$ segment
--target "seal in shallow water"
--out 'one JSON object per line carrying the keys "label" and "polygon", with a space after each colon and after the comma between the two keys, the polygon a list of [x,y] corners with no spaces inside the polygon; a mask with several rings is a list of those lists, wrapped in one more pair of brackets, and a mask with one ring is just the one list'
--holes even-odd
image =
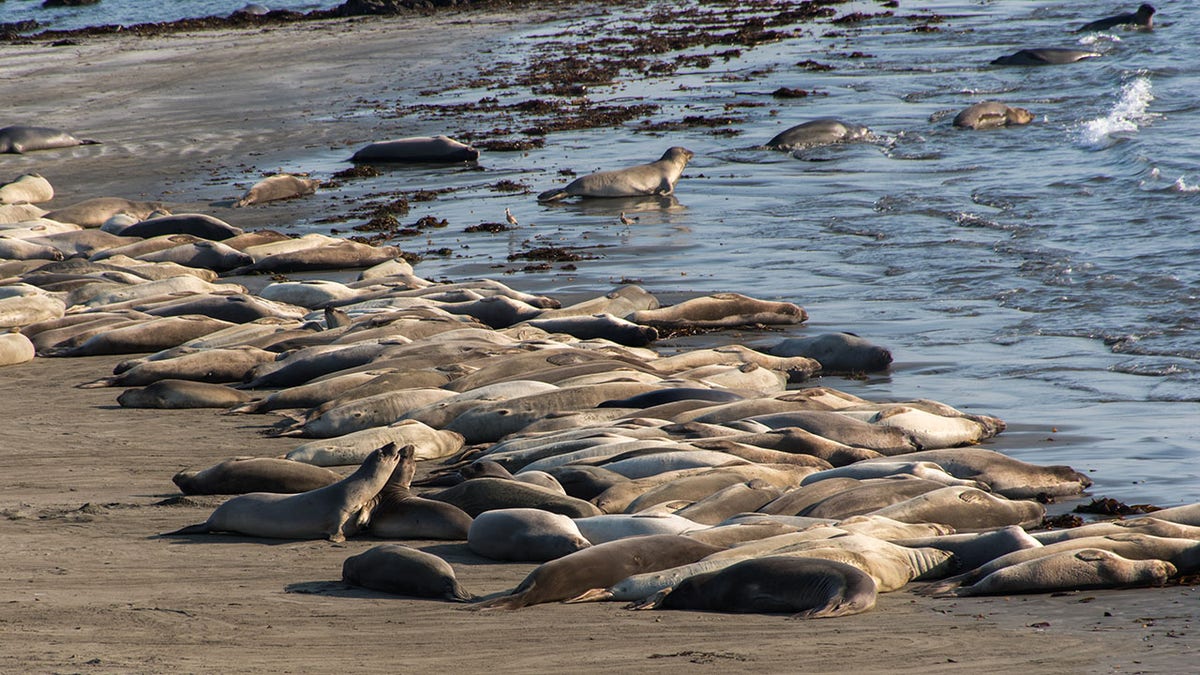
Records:
{"label": "seal in shallow water", "polygon": [[623,169],[599,172],[578,178],[564,187],[552,189],[539,194],[537,198],[539,202],[554,201],[569,196],[592,197],[629,197],[647,195],[667,195],[673,193],[674,187],[688,162],[695,155],[692,151],[677,146],[668,149],[660,159],[654,162]]}
{"label": "seal in shallow water", "polygon": [[996,58],[990,64],[995,65],[1034,66],[1041,65],[1056,65],[1072,63],[1085,59],[1100,57],[1101,53],[1095,51],[1066,48],[1035,48],[1033,49],[1022,49],[1012,54]]}
{"label": "seal in shallow water", "polygon": [[867,127],[831,118],[819,118],[791,127],[776,135],[764,145],[766,149],[788,151],[833,144],[857,141],[867,139],[871,133]]}
{"label": "seal in shallow water", "polygon": [[364,526],[368,514],[363,508],[382,488],[399,460],[401,452],[393,442],[373,452],[353,474],[339,482],[325,487],[294,495],[259,492],[234,497],[217,508],[205,522],[168,533],[164,536],[221,532],[231,532],[260,537],[292,539],[312,539],[325,538],[338,543]]}
{"label": "seal in shallow water", "polygon": [[1124,13],[1088,23],[1079,28],[1076,32],[1086,32],[1107,30],[1119,26],[1130,26],[1138,29],[1147,30],[1152,29],[1153,25],[1152,17],[1156,12],[1155,8],[1148,4],[1142,4],[1134,13]]}
{"label": "seal in shallow water", "polygon": [[974,129],[987,129],[1028,124],[1033,120],[1033,115],[1026,109],[1007,106],[997,101],[984,101],[972,105],[958,113],[953,121],[953,126],[961,128]]}
{"label": "seal in shallow water", "polygon": [[434,137],[413,137],[372,143],[358,150],[351,158],[351,162],[409,162],[413,163],[428,162],[443,162],[476,161],[479,156],[479,150],[442,135]]}

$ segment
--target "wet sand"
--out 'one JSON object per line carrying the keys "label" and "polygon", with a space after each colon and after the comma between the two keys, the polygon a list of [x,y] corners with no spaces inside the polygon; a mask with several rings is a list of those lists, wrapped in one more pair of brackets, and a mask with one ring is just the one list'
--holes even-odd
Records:
{"label": "wet sand", "polygon": [[[215,411],[126,410],[115,406],[116,389],[75,389],[73,385],[106,375],[120,356],[46,360],[0,370],[0,374],[0,672],[268,672],[497,671],[501,672],[734,670],[764,672],[1183,672],[1194,668],[1195,589],[1184,587],[967,600],[927,599],[906,591],[882,595],[875,610],[856,617],[800,622],[783,617],[625,611],[618,605],[542,605],[514,612],[471,613],[444,602],[399,599],[343,588],[339,583],[341,561],[377,542],[266,542],[229,536],[163,539],[153,535],[203,520],[220,498],[179,499],[169,478],[180,468],[207,466],[232,455],[277,456],[295,443],[261,435],[274,416],[227,416]],[[246,175],[250,167],[300,169],[286,163],[304,149],[349,147],[394,130],[370,116],[333,117],[386,90],[393,96],[420,91],[463,65],[450,63],[461,52],[540,14],[442,15],[434,18],[342,21],[267,29],[132,40],[98,39],[67,47],[35,45],[0,47],[0,89],[10,111],[26,120],[119,141],[57,155],[0,156],[3,176],[39,169],[60,189],[54,206],[98,195],[169,200],[180,210],[212,211],[213,200],[236,197],[229,177]],[[516,586],[533,565],[485,563],[460,544],[414,542],[454,563],[464,587],[483,596]],[[243,228],[267,227],[329,207],[331,196],[239,213]],[[430,133],[433,129],[404,129],[404,135]]]}

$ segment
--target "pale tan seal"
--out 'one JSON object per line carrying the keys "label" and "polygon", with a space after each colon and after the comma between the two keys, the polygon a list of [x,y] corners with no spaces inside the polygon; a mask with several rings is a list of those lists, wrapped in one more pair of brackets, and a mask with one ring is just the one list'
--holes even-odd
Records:
{"label": "pale tan seal", "polygon": [[266,178],[253,185],[244,195],[233,204],[234,207],[243,207],[251,205],[309,195],[315,193],[320,181],[289,174],[278,174]]}
{"label": "pale tan seal", "polygon": [[444,135],[433,137],[412,137],[371,143],[355,152],[350,161],[358,163],[367,162],[390,162],[403,163],[476,161],[479,156],[479,151],[473,147],[454,140]]}
{"label": "pale tan seal", "polygon": [[972,105],[958,113],[953,121],[953,126],[970,129],[987,129],[1028,124],[1033,120],[1033,115],[1026,109],[1008,106],[996,101],[984,101]]}
{"label": "pale tan seal", "polygon": [[327,539],[338,543],[363,528],[370,514],[363,507],[380,492],[400,459],[399,449],[393,442],[373,452],[353,474],[339,482],[325,487],[294,495],[259,492],[235,497],[219,506],[204,523],[186,527],[163,536],[222,532],[231,532],[260,537],[292,539]]}
{"label": "pale tan seal", "polygon": [[49,201],[54,197],[54,189],[47,179],[36,173],[28,173],[22,175],[10,182],[0,186],[0,204],[34,204]]}
{"label": "pale tan seal", "polygon": [[1087,548],[1065,551],[1012,565],[993,572],[972,585],[957,589],[954,595],[967,596],[1064,591],[1141,586],[1159,586],[1176,573],[1176,567],[1169,562],[1156,559],[1132,560],[1102,549]]}
{"label": "pale tan seal", "polygon": [[183,493],[191,495],[224,494],[245,494],[255,492],[262,492],[296,494],[318,489],[341,481],[344,477],[331,470],[288,460],[273,458],[235,457],[200,471],[182,470],[171,479]]}
{"label": "pale tan seal", "polygon": [[628,197],[648,195],[668,195],[672,193],[676,184],[688,162],[695,154],[689,150],[677,146],[668,149],[658,161],[623,169],[599,172],[578,178],[564,187],[552,189],[539,194],[537,198],[539,202],[555,201],[568,196],[593,197]]}
{"label": "pale tan seal", "polygon": [[53,128],[21,125],[15,125],[0,128],[0,153],[8,153],[21,154],[30,151],[99,144],[98,140],[80,139],[65,131]]}

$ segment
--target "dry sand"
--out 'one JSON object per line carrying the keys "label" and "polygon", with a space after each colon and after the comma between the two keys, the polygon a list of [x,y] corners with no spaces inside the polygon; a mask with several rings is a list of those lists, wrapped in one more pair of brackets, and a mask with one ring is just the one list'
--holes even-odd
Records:
{"label": "dry sand", "polygon": [[[162,505],[177,494],[169,478],[180,468],[207,466],[232,455],[280,455],[295,443],[260,435],[275,417],[221,415],[215,411],[125,410],[115,405],[116,389],[76,389],[73,385],[106,375],[119,357],[42,360],[0,371],[0,672],[333,672],[432,671],[505,672],[596,671],[913,672],[1187,672],[1195,669],[1194,588],[1169,588],[986,599],[935,600],[903,591],[882,596],[875,610],[856,617],[800,622],[783,617],[627,611],[618,605],[542,605],[515,612],[472,613],[450,603],[397,599],[340,586],[340,562],[377,542],[265,542],[227,536],[157,539],[155,534],[203,520],[221,498],[196,498]],[[343,21],[256,31],[172,36],[152,39],[99,39],[68,47],[0,46],[0,99],[24,120],[76,129],[75,120],[89,120],[88,132],[122,140],[53,167],[61,203],[101,194],[158,198],[167,183],[178,182],[177,201],[203,210],[198,183],[260,157],[287,158],[280,148],[345,146],[371,138],[379,123],[368,117],[319,122],[359,98],[418,91],[461,64],[455,57],[536,14]],[[453,562],[466,588],[482,596],[512,588],[533,566],[486,564],[459,544],[415,542]],[[0,157],[3,175],[31,170],[39,159]],[[287,207],[297,213],[320,206],[303,200]]]}

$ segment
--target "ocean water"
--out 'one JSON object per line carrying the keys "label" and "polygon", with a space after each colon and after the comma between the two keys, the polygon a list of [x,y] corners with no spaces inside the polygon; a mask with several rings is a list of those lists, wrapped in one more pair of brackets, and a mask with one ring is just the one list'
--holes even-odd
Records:
{"label": "ocean water", "polygon": [[[1184,59],[1200,29],[1200,13],[1186,2],[1158,3],[1158,30],[1076,34],[1076,26],[1134,7],[1115,3],[998,1],[928,1],[856,24],[805,23],[799,37],[750,49],[714,68],[590,88],[593,101],[659,103],[655,122],[699,115],[736,115],[735,135],[715,135],[703,128],[647,133],[637,126],[552,134],[545,148],[521,154],[484,153],[480,171],[404,168],[370,181],[371,190],[455,187],[454,196],[415,205],[408,219],[434,214],[452,226],[406,248],[451,247],[453,256],[423,261],[417,270],[429,277],[508,273],[506,281],[545,292],[602,292],[623,279],[637,279],[655,293],[733,291],[796,302],[809,309],[810,323],[788,335],[850,330],[891,348],[897,360],[889,374],[860,380],[826,377],[819,382],[878,399],[930,398],[1006,419],[1010,428],[989,446],[1034,463],[1072,465],[1095,479],[1092,495],[1167,505],[1200,501],[1200,177],[1199,72]],[[500,178],[527,184],[534,194],[564,181],[560,169],[586,173],[655,159],[672,144],[697,153],[671,199],[548,204],[487,189]],[[817,117],[837,117],[871,127],[877,141],[814,150],[794,156],[754,148],[785,128]],[[619,35],[633,16],[592,14],[530,28],[488,49],[517,63],[528,46],[606,31]],[[987,98],[1030,109],[1036,120],[1026,127],[971,132],[950,126],[955,112]],[[536,244],[585,247],[600,258],[529,275],[504,256]],[[1023,47],[1095,49],[1103,56],[1059,67],[994,67],[988,62]],[[427,102],[452,104],[491,95],[508,102],[530,97],[528,91],[446,89]],[[498,235],[462,235],[461,225],[502,220],[506,205],[521,219],[522,229]],[[456,134],[472,127],[411,114],[391,121],[399,128]],[[803,99],[773,99],[769,93],[782,86],[820,92]],[[936,32],[915,31],[911,14],[937,15]],[[838,14],[882,11],[876,3],[836,5]],[[749,344],[770,344],[781,334],[739,334]],[[344,152],[307,159],[340,168]],[[834,67],[819,73],[796,65],[810,60]],[[632,227],[617,222],[622,210],[639,219]]]}
{"label": "ocean water", "polygon": [[[801,303],[812,317],[805,326],[781,332],[741,332],[730,338],[761,346],[789,336],[847,329],[890,348],[896,358],[890,372],[863,379],[824,377],[816,382],[875,399],[929,398],[1007,420],[1008,430],[986,446],[1035,463],[1072,465],[1094,479],[1093,495],[1166,506],[1200,501],[1200,126],[1200,73],[1189,58],[1200,30],[1200,10],[1184,1],[1157,2],[1156,31],[1072,32],[1085,22],[1136,8],[1130,3],[929,0],[854,24],[806,23],[794,38],[755,47],[705,69],[682,69],[668,77],[621,76],[615,85],[590,87],[592,101],[659,104],[652,121],[680,120],[687,116],[734,116],[726,135],[699,126],[651,133],[635,122],[620,127],[550,134],[544,148],[521,153],[484,152],[478,167],[404,167],[330,191],[340,203],[391,191],[454,188],[434,201],[414,203],[404,223],[431,214],[450,225],[397,243],[410,250],[449,248],[451,256],[427,256],[416,272],[431,278],[489,275],[528,290],[555,294],[605,292],[623,280],[637,280],[656,294],[732,291]],[[435,107],[494,97],[505,104],[534,97],[523,88],[468,88],[474,71],[525,62],[540,49],[559,50],[580,35],[622,34],[662,2],[573,12],[478,45],[436,91],[371,93],[362,108],[319,116],[312,123],[335,125],[347,115],[376,117],[383,137],[444,133],[453,136],[520,120],[458,119],[398,109],[415,101]],[[651,161],[676,144],[697,153],[671,198],[541,205],[533,196],[566,180],[560,171],[583,173]],[[755,148],[788,126],[823,116],[869,125],[876,140],[789,155]],[[976,132],[953,129],[955,112],[987,98],[1026,108],[1036,116],[1029,126]],[[267,152],[256,163],[327,176],[348,166],[346,149]],[[988,62],[1022,47],[1092,48],[1103,56],[1057,67],[994,67]],[[532,245],[581,246],[596,258],[532,273],[505,258]],[[464,234],[465,225],[503,221],[506,206],[522,221],[519,229],[497,234]],[[877,2],[834,5],[837,14],[884,12]],[[804,99],[776,99],[769,94],[780,86],[816,91]],[[528,185],[525,195],[491,190],[502,179]],[[328,232],[331,224],[313,218],[297,230]],[[35,7],[35,3],[9,0],[0,12]],[[812,61],[833,67],[819,72],[797,65]],[[628,227],[617,220],[622,211],[638,219]]]}
{"label": "ocean water", "polygon": [[[42,7],[42,0],[9,0],[0,4],[0,23],[34,20],[39,24],[37,30],[67,30],[100,25],[129,25],[141,23],[172,21],[177,19],[215,16],[226,16],[250,3],[249,0],[177,0],[162,2],[139,0],[102,0],[96,4],[71,7]],[[274,0],[270,2],[257,2],[271,10],[289,10],[303,12],[334,7],[342,3],[317,0]]]}

